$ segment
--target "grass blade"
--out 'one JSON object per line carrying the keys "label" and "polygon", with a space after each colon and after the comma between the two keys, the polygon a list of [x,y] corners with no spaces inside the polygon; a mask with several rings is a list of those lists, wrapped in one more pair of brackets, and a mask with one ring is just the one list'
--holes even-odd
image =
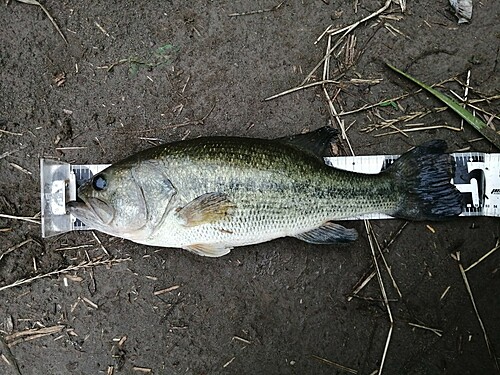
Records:
{"label": "grass blade", "polygon": [[454,100],[448,96],[438,91],[404,72],[389,64],[386,65],[390,68],[416,84],[433,95],[444,103],[479,132],[489,141],[500,150],[500,135],[488,126],[488,125],[478,118],[474,116],[467,110]]}

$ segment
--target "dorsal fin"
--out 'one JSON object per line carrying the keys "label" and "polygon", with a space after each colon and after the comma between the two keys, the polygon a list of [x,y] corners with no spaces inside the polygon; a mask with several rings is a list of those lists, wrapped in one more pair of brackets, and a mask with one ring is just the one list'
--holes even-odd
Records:
{"label": "dorsal fin", "polygon": [[336,129],[326,126],[310,132],[286,137],[278,138],[277,140],[313,155],[321,159],[326,156],[331,156],[329,152],[331,144],[336,140],[338,133]]}

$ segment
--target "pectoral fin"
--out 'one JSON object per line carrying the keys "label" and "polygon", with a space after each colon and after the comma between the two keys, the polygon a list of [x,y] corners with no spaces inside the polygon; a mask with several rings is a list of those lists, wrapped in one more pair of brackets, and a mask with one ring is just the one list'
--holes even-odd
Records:
{"label": "pectoral fin", "polygon": [[337,224],[330,222],[328,222],[315,229],[293,236],[306,242],[314,244],[331,244],[351,242],[357,240],[357,233],[355,229],[349,229]]}
{"label": "pectoral fin", "polygon": [[212,257],[220,257],[229,253],[232,248],[223,246],[218,244],[194,244],[186,247],[185,249],[196,254],[201,256]]}
{"label": "pectoral fin", "polygon": [[183,225],[189,227],[215,222],[224,218],[229,215],[235,206],[228,198],[226,194],[213,192],[204,194],[196,198],[179,210],[177,214]]}

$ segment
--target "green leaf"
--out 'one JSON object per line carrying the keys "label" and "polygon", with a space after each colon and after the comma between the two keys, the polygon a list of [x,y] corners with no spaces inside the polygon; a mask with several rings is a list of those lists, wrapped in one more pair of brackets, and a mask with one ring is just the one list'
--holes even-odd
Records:
{"label": "green leaf", "polygon": [[166,44],[156,49],[156,54],[159,55],[163,55],[169,52],[175,48],[174,45],[170,44]]}
{"label": "green leaf", "polygon": [[404,72],[389,64],[387,64],[390,68],[416,84],[433,95],[444,103],[478,131],[482,134],[482,136],[491,142],[495,146],[500,150],[500,135],[492,129],[488,127],[486,123],[474,116],[457,102],[450,97],[438,91]]}
{"label": "green leaf", "polygon": [[379,103],[379,106],[382,107],[392,106],[393,108],[397,110],[398,108],[397,104],[393,101],[386,101]]}

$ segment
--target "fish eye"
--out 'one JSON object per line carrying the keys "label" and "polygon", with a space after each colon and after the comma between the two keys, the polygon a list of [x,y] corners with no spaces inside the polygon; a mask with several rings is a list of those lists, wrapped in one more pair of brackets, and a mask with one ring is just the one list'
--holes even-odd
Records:
{"label": "fish eye", "polygon": [[92,185],[95,190],[100,191],[104,190],[107,186],[107,183],[105,179],[102,175],[98,175],[93,178]]}

